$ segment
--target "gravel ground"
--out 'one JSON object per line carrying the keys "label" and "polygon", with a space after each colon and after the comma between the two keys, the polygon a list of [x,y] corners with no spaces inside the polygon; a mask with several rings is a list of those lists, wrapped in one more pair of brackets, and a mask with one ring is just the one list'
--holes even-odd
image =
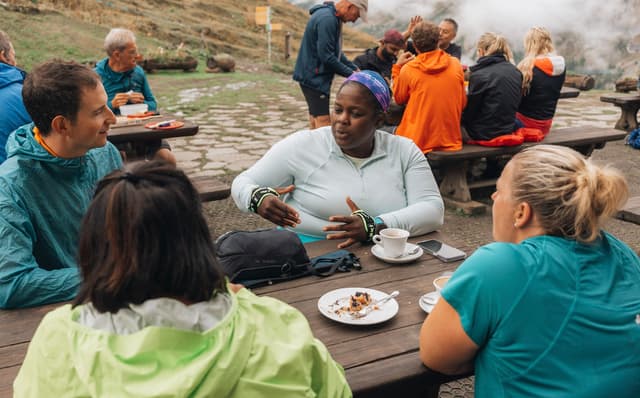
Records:
{"label": "gravel ground", "polygon": [[[306,107],[301,95],[295,96],[281,91],[260,95],[259,102],[272,104],[264,111],[255,103],[231,104],[227,106],[217,106],[190,118],[201,126],[200,133],[195,137],[172,140],[172,145],[181,166],[191,175],[217,175],[222,180],[230,183],[235,175],[251,165],[274,143],[288,134],[306,126]],[[613,126],[619,115],[619,109],[599,101],[600,92],[583,92],[578,98],[561,100],[554,123],[556,127],[578,126],[587,124],[608,127]],[[204,206],[211,233],[216,237],[229,230],[252,229],[271,226],[271,224],[252,214],[241,213],[230,199],[207,203]],[[475,216],[464,216],[447,209],[443,232],[470,246],[475,247],[491,242],[491,213]],[[593,159],[619,167],[627,177],[632,195],[640,195],[640,151],[634,150],[620,141],[607,144],[605,148],[594,152]],[[636,252],[640,253],[640,226],[619,220],[611,220],[605,228],[631,246]],[[473,377],[446,384],[441,387],[440,397],[473,397]],[[189,96],[207,91],[203,88],[190,90],[181,94],[182,101],[189,102]],[[283,84],[294,84],[289,80],[283,80]]]}

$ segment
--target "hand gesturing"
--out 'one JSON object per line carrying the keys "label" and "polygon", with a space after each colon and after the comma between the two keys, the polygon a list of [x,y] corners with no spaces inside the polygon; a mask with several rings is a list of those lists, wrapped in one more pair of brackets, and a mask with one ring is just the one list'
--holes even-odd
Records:
{"label": "hand gesturing", "polygon": [[[352,245],[360,241],[364,241],[368,238],[361,218],[355,215],[336,215],[330,217],[328,221],[343,223],[341,224],[332,224],[323,228],[324,232],[333,231],[340,231],[337,233],[332,233],[327,235],[327,240],[347,239],[336,247],[341,249]],[[354,203],[350,197],[346,197],[346,202],[352,212],[359,210],[359,207]]]}
{"label": "hand gesturing", "polygon": [[[264,198],[257,211],[260,216],[270,221],[279,226],[287,226],[294,227],[300,223],[299,215],[297,211],[283,202],[279,197],[273,195],[269,195]],[[286,187],[274,188],[280,195],[291,192],[296,188],[293,184]]]}

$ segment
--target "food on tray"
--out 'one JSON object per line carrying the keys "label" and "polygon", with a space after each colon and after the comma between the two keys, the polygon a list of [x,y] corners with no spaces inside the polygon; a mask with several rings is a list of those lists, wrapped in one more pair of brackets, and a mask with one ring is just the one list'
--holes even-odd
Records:
{"label": "food on tray", "polygon": [[153,111],[146,111],[144,112],[140,112],[126,115],[127,118],[133,118],[131,119],[142,118],[147,118],[155,115],[157,113]]}

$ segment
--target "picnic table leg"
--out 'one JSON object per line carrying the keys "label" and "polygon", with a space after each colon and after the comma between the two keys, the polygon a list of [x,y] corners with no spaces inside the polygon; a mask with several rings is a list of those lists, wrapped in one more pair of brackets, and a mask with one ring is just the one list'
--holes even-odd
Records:
{"label": "picnic table leg", "polygon": [[469,185],[467,181],[467,172],[469,165],[469,161],[461,161],[463,162],[452,164],[442,164],[440,169],[443,178],[439,187],[443,200],[448,207],[461,210],[463,213],[471,215],[484,213],[487,207],[483,204],[472,200]]}
{"label": "picnic table leg", "polygon": [[[590,157],[593,151],[596,147],[596,145],[594,144],[590,144],[588,145],[576,146],[572,148],[586,157]],[[604,143],[601,143],[597,144],[598,149],[602,149],[606,143],[602,142]]]}
{"label": "picnic table leg", "polygon": [[457,165],[447,164],[442,166],[442,175],[443,179],[440,185],[440,191],[443,196],[446,196],[459,201],[466,202],[471,201],[471,196],[466,177],[469,161],[464,161]]}
{"label": "picnic table leg", "polygon": [[621,115],[620,119],[616,123],[615,128],[621,130],[630,131],[638,127],[637,113],[640,108],[640,104],[636,103],[619,104],[621,111]]}

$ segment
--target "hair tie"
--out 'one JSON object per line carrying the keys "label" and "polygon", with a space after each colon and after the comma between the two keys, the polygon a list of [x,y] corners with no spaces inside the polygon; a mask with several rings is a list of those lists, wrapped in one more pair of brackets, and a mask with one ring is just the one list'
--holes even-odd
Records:
{"label": "hair tie", "polygon": [[139,182],[141,178],[140,177],[129,172],[125,172],[118,178],[121,180],[125,180],[135,184],[135,183]]}

